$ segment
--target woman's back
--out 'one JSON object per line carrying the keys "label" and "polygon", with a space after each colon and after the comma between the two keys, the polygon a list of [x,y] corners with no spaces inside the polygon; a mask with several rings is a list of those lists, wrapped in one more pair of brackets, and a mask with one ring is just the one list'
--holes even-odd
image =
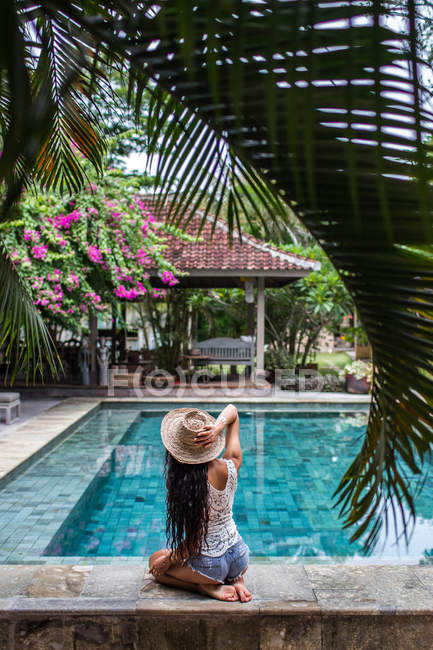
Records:
{"label": "woman's back", "polygon": [[[208,478],[208,494],[209,514],[208,529],[206,537],[202,542],[201,554],[213,557],[220,556],[229,548],[238,541],[240,537],[233,518],[232,506],[237,485],[237,471],[233,459],[223,459],[217,462],[225,462],[227,472],[225,486],[221,489],[216,488]],[[218,486],[224,483],[224,474],[219,467],[210,467],[210,477]]]}

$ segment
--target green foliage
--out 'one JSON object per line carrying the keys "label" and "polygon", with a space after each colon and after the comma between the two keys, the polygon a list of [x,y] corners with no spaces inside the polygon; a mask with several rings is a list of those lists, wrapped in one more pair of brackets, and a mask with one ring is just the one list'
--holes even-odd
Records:
{"label": "green foliage", "polygon": [[155,351],[158,368],[174,373],[181,360],[182,353],[188,341],[188,327],[189,315],[187,306],[188,296],[186,289],[171,289],[159,303],[147,296],[137,305],[141,319],[141,326],[145,327],[150,324],[156,346]]}
{"label": "green foliage", "polygon": [[347,364],[351,363],[351,357],[345,352],[338,351],[330,353],[322,352],[318,352],[315,356],[315,361],[318,365],[318,370],[322,375],[331,374],[338,376],[340,372]]}
{"label": "green foliage", "polygon": [[285,348],[296,362],[304,366],[315,348],[320,332],[324,329],[334,334],[338,332],[342,320],[353,308],[353,303],[343,282],[327,256],[317,244],[307,246],[295,245],[287,245],[283,247],[287,251],[321,262],[321,268],[295,282],[280,289],[266,289],[266,334],[271,346],[276,349]]}
{"label": "green foliage", "polygon": [[[7,257],[4,253],[0,258],[0,285],[3,289],[1,293],[0,308],[0,346],[8,362],[5,375],[5,383],[13,384],[18,370],[24,372],[26,381],[35,380],[37,373],[43,377],[48,369],[53,375],[57,374],[58,364],[61,365],[57,354],[52,347],[48,331],[40,314],[36,311],[29,295],[20,277],[14,270]],[[25,342],[25,346],[22,345],[22,338]]]}
{"label": "green foliage", "polygon": [[294,359],[293,356],[288,353],[287,349],[283,348],[272,348],[265,351],[265,356],[264,360],[265,370],[286,369],[295,367]]}
{"label": "green foliage", "polygon": [[[197,311],[197,316],[198,326],[196,339],[201,340],[216,337],[228,337],[239,338],[239,336],[247,334],[247,306],[245,299],[244,291],[239,289],[226,289],[222,288],[210,291],[204,290],[197,292],[190,293],[190,302],[193,314]],[[196,297],[197,295],[203,296],[199,303]]]}

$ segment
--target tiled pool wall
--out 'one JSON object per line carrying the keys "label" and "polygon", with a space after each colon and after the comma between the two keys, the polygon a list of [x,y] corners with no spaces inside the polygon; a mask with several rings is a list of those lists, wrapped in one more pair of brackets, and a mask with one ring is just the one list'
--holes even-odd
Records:
{"label": "tiled pool wall", "polygon": [[[35,458],[28,459],[26,469],[20,473],[19,487],[9,480],[0,495],[0,517],[2,524],[0,531],[0,562],[9,562],[14,563],[43,561],[42,554],[62,524],[81,499],[85,499],[89,484],[96,478],[124,433],[123,427],[137,419],[137,411],[116,410],[110,418],[111,422],[104,427],[104,412],[109,412],[101,406],[96,406],[86,417],[80,418],[78,425],[68,428],[67,432],[60,435],[52,444],[50,453],[45,455],[42,449]],[[61,461],[55,451],[61,445],[62,452]],[[97,426],[92,428],[91,423],[97,417]],[[39,471],[42,462],[43,470]]]}

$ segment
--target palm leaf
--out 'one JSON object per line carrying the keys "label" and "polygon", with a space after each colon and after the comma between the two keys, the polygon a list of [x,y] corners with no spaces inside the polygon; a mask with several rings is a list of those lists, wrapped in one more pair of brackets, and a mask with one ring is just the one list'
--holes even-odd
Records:
{"label": "palm leaf", "polygon": [[79,160],[77,152],[92,163],[101,172],[104,149],[101,145],[103,139],[95,118],[89,109],[88,88],[91,82],[83,75],[77,75],[80,60],[85,60],[75,45],[71,43],[69,33],[57,25],[49,18],[43,18],[36,22],[40,29],[41,51],[33,77],[33,84],[37,90],[44,88],[48,91],[51,104],[50,126],[35,161],[34,179],[43,186],[73,192],[81,188],[86,178],[83,167]]}
{"label": "palm leaf", "polygon": [[[202,178],[200,165],[206,164],[209,129],[224,142],[234,160],[247,161],[257,178],[280,191],[325,249],[352,293],[373,347],[375,370],[370,419],[364,445],[337,490],[346,525],[355,527],[352,539],[365,534],[365,550],[371,550],[383,525],[395,520],[396,509],[415,517],[412,486],[406,475],[406,467],[421,475],[423,462],[432,447],[433,383],[433,261],[430,255],[421,257],[415,251],[432,242],[432,169],[429,157],[433,118],[425,99],[429,95],[418,73],[422,64],[418,51],[413,2],[403,3],[409,34],[387,27],[385,3],[303,2],[200,2],[191,10],[189,3],[165,3],[152,24],[153,37],[159,39],[159,46],[146,54],[138,53],[156,83],[170,95],[179,130],[172,126],[162,143],[159,176],[164,198],[177,175],[178,188],[173,196],[191,203],[209,183]],[[238,211],[232,191],[227,204],[229,226],[234,227]],[[179,7],[188,14],[188,29],[179,36]],[[180,156],[180,165],[170,160],[170,149]],[[159,101],[160,121],[172,119],[165,117]],[[229,178],[223,175],[221,183],[229,185]]]}
{"label": "palm leaf", "polygon": [[110,88],[102,71],[109,60],[103,57],[89,34],[84,34],[70,21],[66,26],[52,17],[53,8],[47,11],[41,4],[24,2],[10,3],[2,9],[0,61],[1,75],[0,81],[1,135],[3,142],[3,155],[0,161],[0,181],[5,181],[8,191],[3,206],[3,218],[7,218],[9,207],[18,196],[23,186],[34,180],[45,186],[73,192],[81,188],[86,179],[83,162],[85,157],[101,172],[105,147],[97,121],[92,96],[96,86],[100,95]]}
{"label": "palm leaf", "polygon": [[11,385],[14,381],[18,371],[25,372],[26,381],[35,380],[37,374],[43,377],[49,372],[56,377],[61,363],[50,335],[26,288],[11,263],[4,248],[0,249],[0,345],[8,363],[5,375],[5,384],[8,378]]}
{"label": "palm leaf", "polygon": [[[269,186],[267,180],[251,166],[247,159],[243,160],[231,150],[227,140],[227,134],[219,135],[206,122],[201,114],[180,103],[170,95],[155,87],[149,107],[148,133],[150,156],[148,165],[152,164],[153,156],[157,154],[156,186],[158,190],[155,210],[167,205],[168,215],[176,224],[187,224],[186,214],[192,215],[199,209],[203,210],[202,227],[211,212],[215,219],[227,205],[238,214],[241,212],[253,227],[258,219],[264,233],[269,237],[269,226],[263,217],[263,208],[272,213],[275,224],[282,229],[287,208],[275,188]],[[239,222],[236,229],[241,233],[241,227]]]}

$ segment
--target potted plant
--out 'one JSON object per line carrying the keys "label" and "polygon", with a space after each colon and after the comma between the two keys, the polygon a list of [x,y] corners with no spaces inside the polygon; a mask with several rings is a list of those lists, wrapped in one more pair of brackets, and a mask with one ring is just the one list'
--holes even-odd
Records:
{"label": "potted plant", "polygon": [[345,380],[345,387],[347,392],[352,393],[367,393],[371,390],[373,371],[373,363],[358,360],[346,365],[342,373]]}
{"label": "potted plant", "polygon": [[275,382],[275,370],[280,369],[289,369],[294,367],[294,363],[293,356],[289,354],[288,350],[284,348],[270,348],[265,351],[265,358],[264,360],[265,364],[266,378],[268,382],[273,383]]}

